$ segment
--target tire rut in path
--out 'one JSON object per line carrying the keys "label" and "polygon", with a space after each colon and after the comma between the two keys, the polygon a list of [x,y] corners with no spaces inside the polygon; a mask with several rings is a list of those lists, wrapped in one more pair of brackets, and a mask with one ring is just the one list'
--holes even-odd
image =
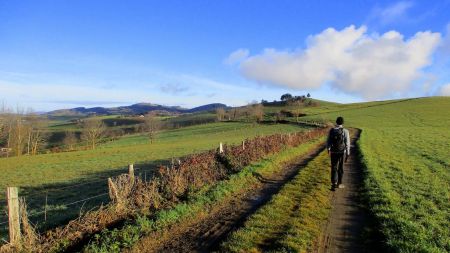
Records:
{"label": "tire rut in path", "polygon": [[361,196],[363,185],[363,173],[359,157],[359,151],[355,148],[355,143],[359,138],[361,130],[353,129],[352,139],[351,137],[352,152],[344,166],[344,174],[343,179],[344,189],[337,189],[331,194],[332,202],[332,209],[330,215],[318,244],[317,249],[313,252],[324,253],[337,253],[344,252],[348,253],[359,252],[369,252],[361,238],[368,221],[368,216],[362,207]]}
{"label": "tire rut in path", "polygon": [[259,208],[270,200],[272,196],[278,192],[284,184],[291,180],[307,163],[313,159],[325,148],[324,144],[320,144],[310,152],[285,165],[281,170],[267,177],[257,176],[260,182],[259,186],[218,204],[211,211],[183,224],[172,226],[168,230],[151,234],[143,238],[133,249],[134,252],[209,252],[218,250],[221,242],[233,231],[242,226],[245,220]]}

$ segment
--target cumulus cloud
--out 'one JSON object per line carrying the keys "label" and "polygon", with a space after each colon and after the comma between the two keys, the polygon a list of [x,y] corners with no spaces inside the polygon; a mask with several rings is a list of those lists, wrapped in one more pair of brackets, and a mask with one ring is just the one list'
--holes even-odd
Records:
{"label": "cumulus cloud", "polygon": [[266,49],[260,54],[246,57],[240,61],[239,66],[242,75],[248,79],[260,82],[293,88],[302,89],[318,88],[327,83],[333,87],[350,94],[357,94],[369,99],[379,98],[394,93],[405,92],[412,87],[412,83],[422,77],[422,69],[430,64],[432,55],[441,40],[440,33],[424,32],[419,32],[409,39],[405,39],[403,35],[395,31],[390,31],[380,35],[376,34],[368,34],[365,26],[360,27],[350,26],[339,31],[333,28],[329,28],[318,34],[308,37],[306,48],[293,51],[282,51],[274,49]]}
{"label": "cumulus cloud", "polygon": [[445,96],[450,96],[450,83],[447,84],[442,86],[440,91],[440,95]]}

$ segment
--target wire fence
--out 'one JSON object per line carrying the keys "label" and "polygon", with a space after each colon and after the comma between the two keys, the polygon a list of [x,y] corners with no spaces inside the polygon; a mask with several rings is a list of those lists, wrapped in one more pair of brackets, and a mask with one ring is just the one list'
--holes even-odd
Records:
{"label": "wire fence", "polygon": [[[28,217],[38,230],[47,230],[63,224],[69,220],[79,217],[83,210],[90,210],[98,208],[103,204],[109,202],[109,193],[107,181],[109,177],[121,174],[128,173],[128,168],[120,171],[115,171],[112,175],[98,178],[94,180],[60,187],[50,187],[41,189],[33,190],[38,192],[33,192],[29,189],[25,189],[18,197],[24,197],[27,205]],[[7,200],[0,200],[0,245],[7,242],[9,220],[8,222]],[[146,181],[151,178],[155,168],[134,168],[135,177],[138,177]]]}

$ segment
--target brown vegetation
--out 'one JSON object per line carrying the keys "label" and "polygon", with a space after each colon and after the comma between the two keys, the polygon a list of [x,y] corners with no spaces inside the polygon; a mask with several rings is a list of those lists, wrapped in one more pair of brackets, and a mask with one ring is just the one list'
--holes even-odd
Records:
{"label": "brown vegetation", "polygon": [[21,108],[17,108],[15,112],[12,109],[8,108],[3,104],[0,110],[0,146],[4,147],[6,151],[6,156],[10,156],[12,154],[18,156],[25,154],[32,155],[36,155],[41,147],[45,142],[45,137],[43,133],[43,129],[47,124],[46,119],[35,114],[30,111],[26,112]]}
{"label": "brown vegetation", "polygon": [[104,124],[100,119],[94,118],[92,119],[87,119],[83,121],[82,126],[83,127],[82,132],[81,138],[87,142],[91,149],[95,149],[96,145],[98,142],[103,136],[105,132],[106,128]]}

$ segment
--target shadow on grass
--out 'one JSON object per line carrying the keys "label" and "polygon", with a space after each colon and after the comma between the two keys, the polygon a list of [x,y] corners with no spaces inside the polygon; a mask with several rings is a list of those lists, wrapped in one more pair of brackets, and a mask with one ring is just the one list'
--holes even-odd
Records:
{"label": "shadow on grass", "polygon": [[[73,181],[51,184],[47,184],[36,187],[21,187],[19,190],[19,197],[24,197],[26,201],[28,216],[32,224],[33,223],[40,232],[66,224],[71,220],[76,219],[80,214],[90,210],[94,210],[103,205],[109,203],[109,199],[107,179],[121,174],[128,173],[128,167],[122,167],[100,172],[86,174]],[[153,177],[156,170],[160,165],[166,165],[171,162],[168,160],[156,160],[146,163],[138,163],[134,165],[136,176],[148,181]],[[6,212],[7,208],[4,200],[1,204],[4,209],[0,215],[0,222],[8,220]],[[0,238],[6,239],[7,235],[7,224],[0,225]]]}

